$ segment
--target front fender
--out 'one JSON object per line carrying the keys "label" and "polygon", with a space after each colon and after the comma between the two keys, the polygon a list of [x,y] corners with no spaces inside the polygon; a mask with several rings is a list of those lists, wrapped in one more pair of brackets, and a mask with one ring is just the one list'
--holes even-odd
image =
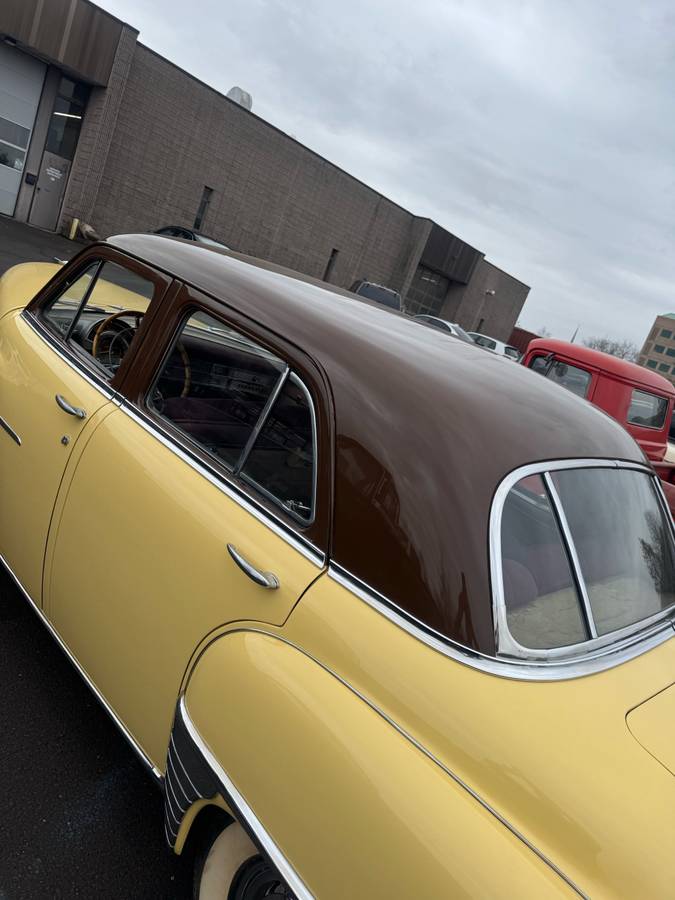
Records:
{"label": "front fender", "polygon": [[23,309],[33,298],[61,268],[60,264],[53,263],[33,262],[16,265],[6,271],[0,278],[0,319],[9,312],[16,310]]}
{"label": "front fender", "polygon": [[539,898],[574,894],[570,886],[473,794],[339,678],[278,635],[244,630],[230,633],[214,641],[199,658],[180,703],[176,726],[183,742],[192,744],[172,766],[191,780],[202,796],[217,791],[281,871],[298,897],[317,897],[323,900],[412,898],[517,896]]}

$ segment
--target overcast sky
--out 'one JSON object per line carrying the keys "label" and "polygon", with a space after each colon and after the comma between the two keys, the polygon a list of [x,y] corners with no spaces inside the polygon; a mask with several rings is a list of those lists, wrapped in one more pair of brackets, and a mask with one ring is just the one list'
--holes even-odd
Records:
{"label": "overcast sky", "polygon": [[536,331],[544,325],[557,337],[569,338],[578,324],[580,338],[599,335],[630,339],[641,345],[656,313],[675,311],[675,6],[671,0],[438,0],[312,0],[246,0],[227,4],[217,0],[98,0],[99,4],[140,30],[139,40],[223,92],[236,84],[253,94],[253,111],[418,215],[426,215],[486,253],[487,258],[533,287],[519,323]]}

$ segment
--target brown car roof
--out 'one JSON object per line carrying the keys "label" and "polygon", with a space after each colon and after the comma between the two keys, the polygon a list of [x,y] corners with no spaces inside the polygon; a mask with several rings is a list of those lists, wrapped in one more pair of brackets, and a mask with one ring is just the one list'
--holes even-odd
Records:
{"label": "brown car roof", "polygon": [[211,295],[297,345],[324,370],[332,389],[335,409],[336,451],[335,502],[331,559],[427,626],[467,646],[489,653],[495,652],[489,578],[488,527],[490,504],[496,487],[509,472],[528,463],[565,458],[612,458],[644,462],[643,454],[630,435],[605,413],[515,362],[466,343],[334,287],[259,260],[155,235],[128,235],[111,238],[109,242]]}

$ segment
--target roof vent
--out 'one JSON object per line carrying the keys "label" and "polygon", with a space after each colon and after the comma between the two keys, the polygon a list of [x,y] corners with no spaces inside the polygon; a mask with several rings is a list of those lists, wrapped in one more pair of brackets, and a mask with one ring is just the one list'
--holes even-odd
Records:
{"label": "roof vent", "polygon": [[249,111],[252,111],[252,95],[238,86],[233,86],[228,92],[226,96],[231,100]]}

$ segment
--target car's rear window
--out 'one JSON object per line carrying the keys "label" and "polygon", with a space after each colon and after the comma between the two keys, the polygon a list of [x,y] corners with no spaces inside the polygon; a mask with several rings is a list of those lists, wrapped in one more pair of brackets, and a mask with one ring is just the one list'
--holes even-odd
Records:
{"label": "car's rear window", "polygon": [[648,428],[661,429],[664,425],[668,407],[668,400],[648,392],[637,390],[633,390],[627,417],[628,423]]}
{"label": "car's rear window", "polygon": [[675,604],[675,556],[672,525],[659,498],[654,477],[645,471],[610,467],[564,469],[525,477],[511,489],[504,504],[501,523],[501,565],[506,619],[510,635],[522,648],[539,649],[562,648],[608,635],[657,616]]}
{"label": "car's rear window", "polygon": [[401,308],[401,301],[400,296],[397,292],[369,283],[364,283],[358,289],[357,293],[361,296],[368,298],[388,307],[398,310]]}

